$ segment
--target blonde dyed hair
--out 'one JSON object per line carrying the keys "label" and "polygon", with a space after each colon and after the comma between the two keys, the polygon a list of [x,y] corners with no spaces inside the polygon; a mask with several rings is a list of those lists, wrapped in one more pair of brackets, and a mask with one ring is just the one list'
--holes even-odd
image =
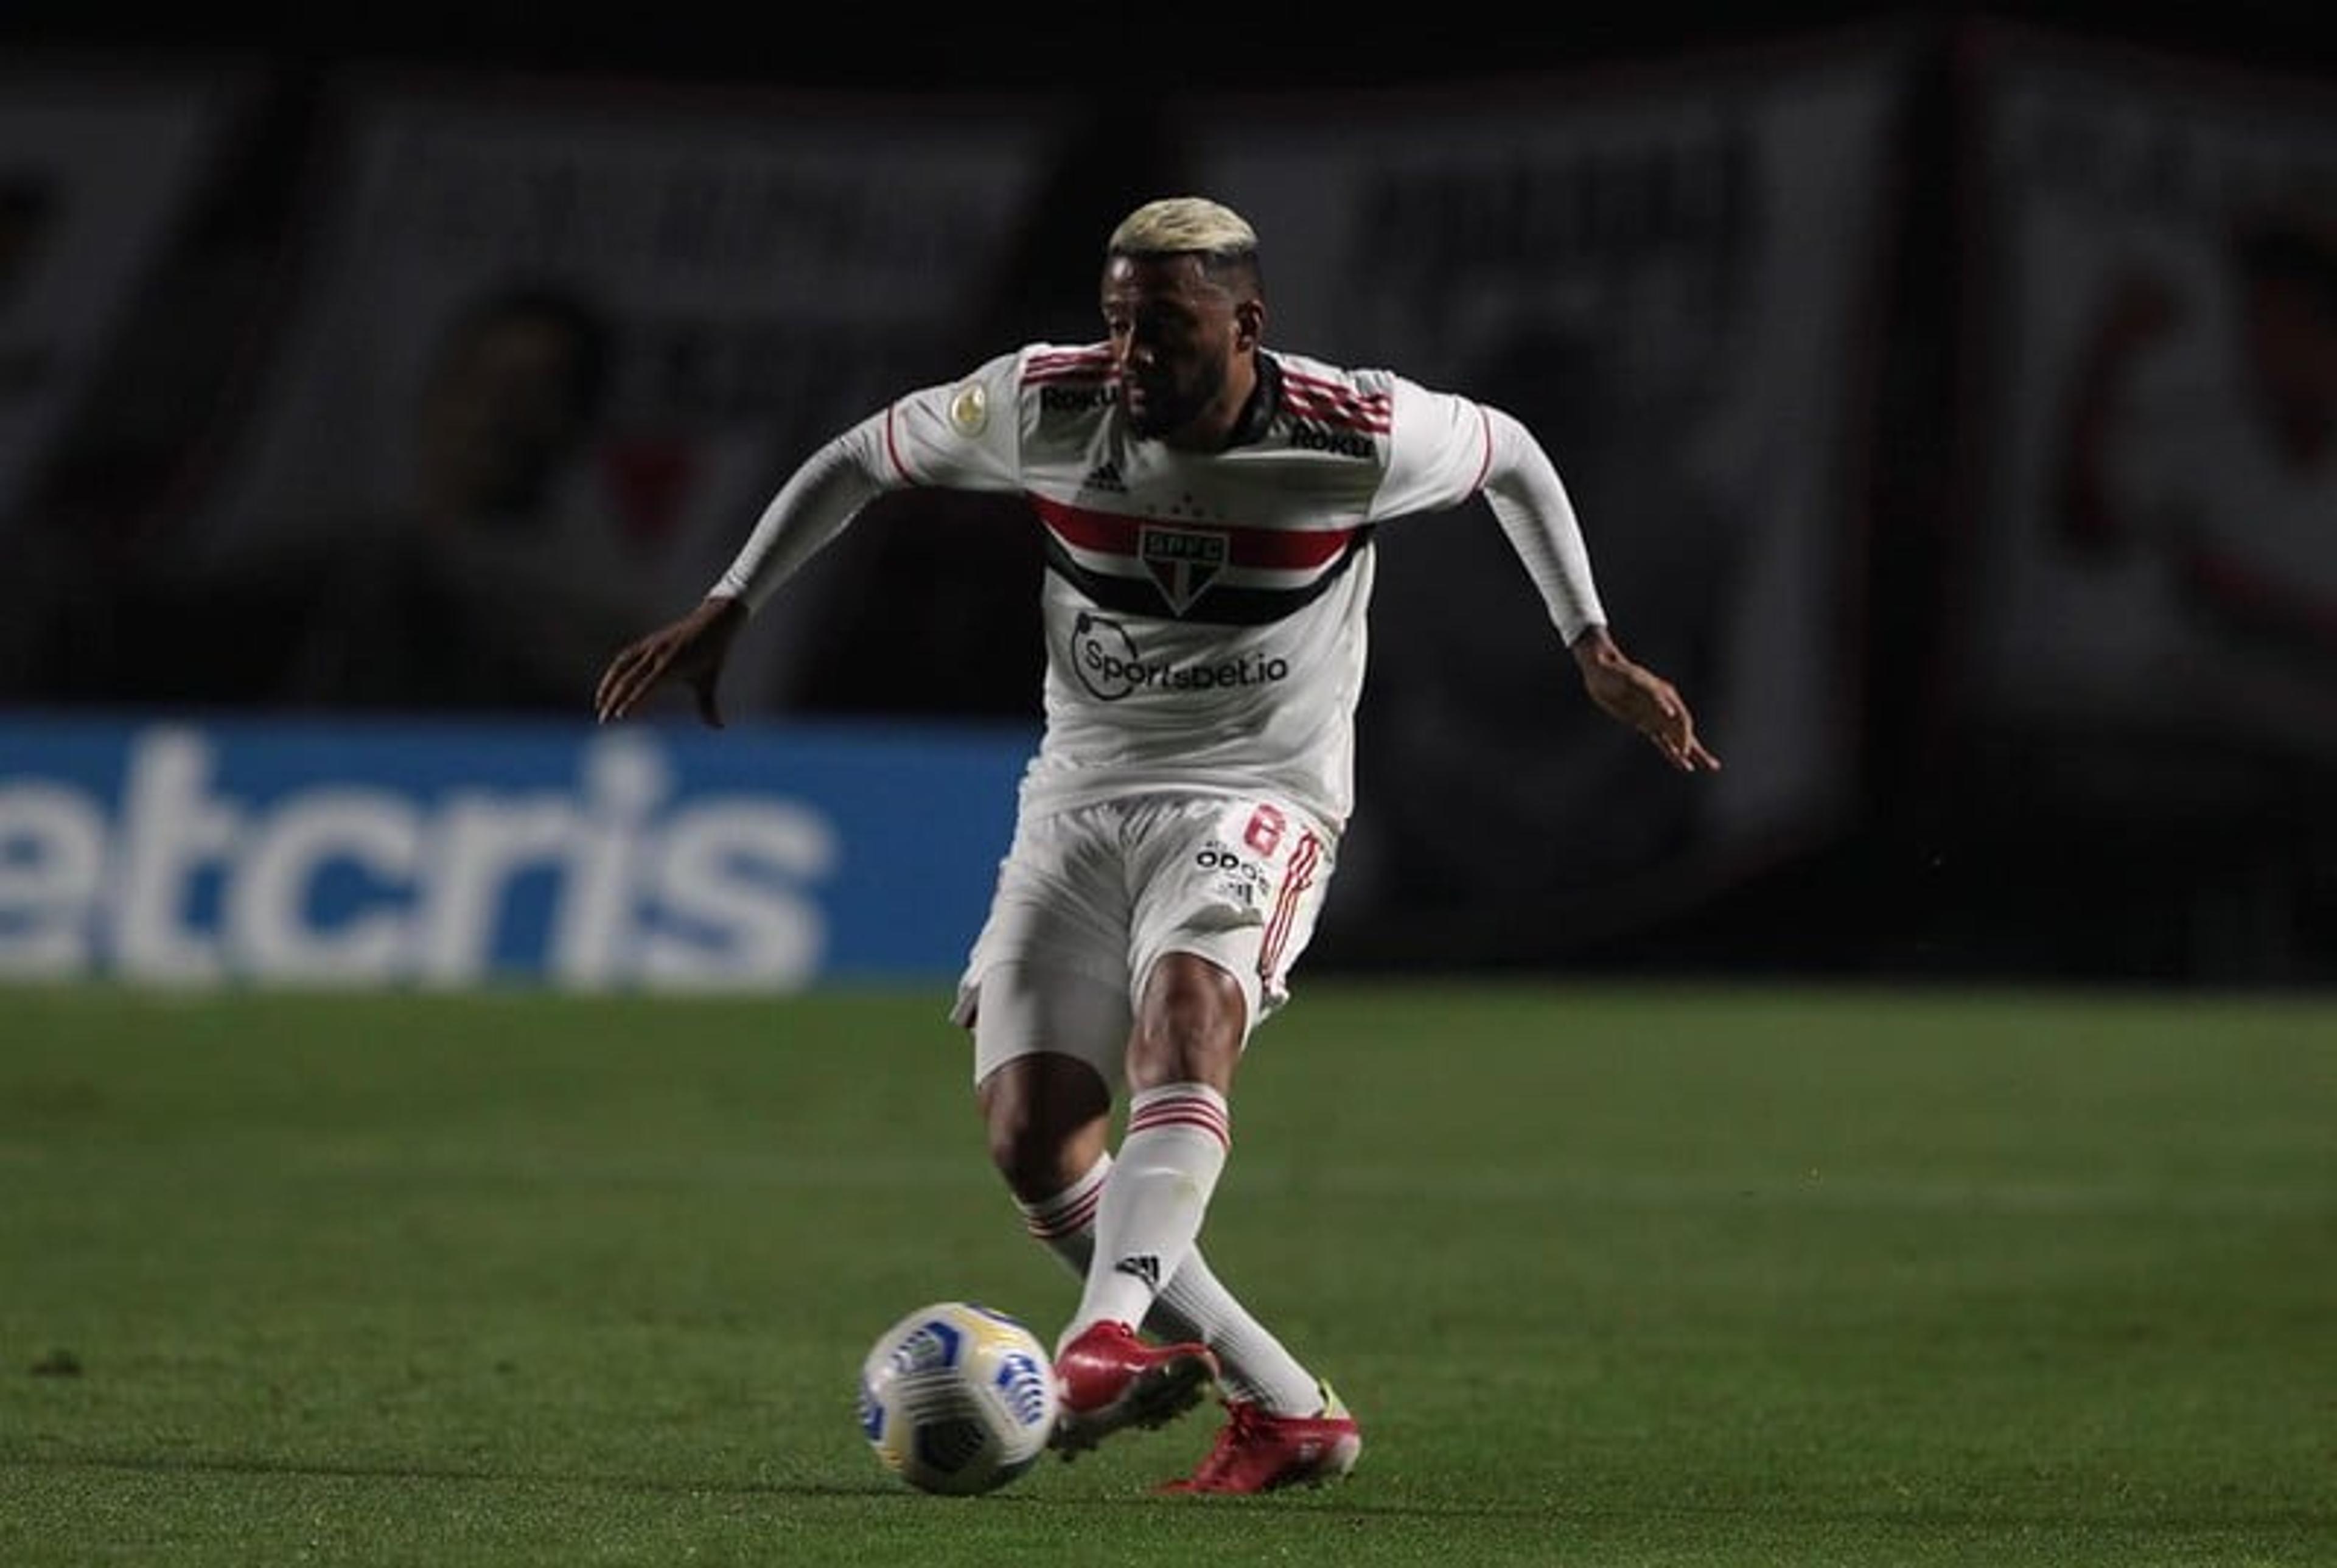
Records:
{"label": "blonde dyed hair", "polygon": [[1155,200],[1135,209],[1114,229],[1107,246],[1108,256],[1139,257],[1198,254],[1215,262],[1254,261],[1258,244],[1257,235],[1249,222],[1227,206],[1200,196],[1181,196]]}

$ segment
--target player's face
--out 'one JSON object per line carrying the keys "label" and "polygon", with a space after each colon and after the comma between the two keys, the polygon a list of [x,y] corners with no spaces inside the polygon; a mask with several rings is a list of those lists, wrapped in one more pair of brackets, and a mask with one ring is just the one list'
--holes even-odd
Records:
{"label": "player's face", "polygon": [[1111,258],[1103,278],[1101,305],[1119,375],[1123,412],[1139,437],[1170,438],[1211,414],[1222,401],[1237,355],[1250,345],[1250,332],[1235,296],[1208,278],[1198,257],[1181,256],[1164,258]]}

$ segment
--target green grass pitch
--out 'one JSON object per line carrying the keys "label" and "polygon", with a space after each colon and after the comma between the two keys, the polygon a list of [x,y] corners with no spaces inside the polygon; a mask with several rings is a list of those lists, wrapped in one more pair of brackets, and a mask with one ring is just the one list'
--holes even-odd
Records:
{"label": "green grass pitch", "polygon": [[937,992],[764,999],[0,991],[0,1561],[15,1568],[296,1564],[2326,1564],[2337,1562],[2337,1007],[2304,999],[1393,984],[1316,979],[1256,1039],[1236,1103],[1234,1152],[1204,1242],[1221,1273],[1340,1388],[1366,1426],[1364,1463],[1345,1485],[1256,1499],[1153,1498],[1149,1485],[1193,1464],[1216,1425],[1211,1410],[971,1501],[914,1495],[878,1470],[851,1420],[857,1360],[877,1329],[924,1300],[967,1295],[1022,1314],[1051,1339],[1073,1282],[1027,1239],[983,1158],[959,1041]]}

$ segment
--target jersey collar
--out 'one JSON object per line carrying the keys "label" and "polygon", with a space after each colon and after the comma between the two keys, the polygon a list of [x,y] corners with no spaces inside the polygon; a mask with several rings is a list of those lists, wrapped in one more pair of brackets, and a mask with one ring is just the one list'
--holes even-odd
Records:
{"label": "jersey collar", "polygon": [[1282,374],[1276,361],[1262,348],[1255,350],[1256,383],[1227,441],[1227,449],[1257,443],[1266,436],[1281,402]]}

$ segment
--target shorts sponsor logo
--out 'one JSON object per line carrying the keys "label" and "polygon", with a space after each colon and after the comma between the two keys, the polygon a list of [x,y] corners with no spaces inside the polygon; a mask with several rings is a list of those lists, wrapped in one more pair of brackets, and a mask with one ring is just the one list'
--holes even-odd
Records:
{"label": "shorts sponsor logo", "polygon": [[1288,659],[1261,652],[1191,665],[1146,658],[1129,631],[1119,621],[1090,614],[1080,615],[1071,636],[1070,660],[1074,675],[1088,692],[1101,701],[1116,701],[1139,692],[1207,692],[1276,683],[1289,677]]}
{"label": "shorts sponsor logo", "polygon": [[1196,852],[1195,863],[1206,872],[1217,873],[1216,888],[1219,897],[1246,908],[1257,908],[1264,900],[1267,881],[1267,872],[1220,841],[1213,841]]}

